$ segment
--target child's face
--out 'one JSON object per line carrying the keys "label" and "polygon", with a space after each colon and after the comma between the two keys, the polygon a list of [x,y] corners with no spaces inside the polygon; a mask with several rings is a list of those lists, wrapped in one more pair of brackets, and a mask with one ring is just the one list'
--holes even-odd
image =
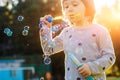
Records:
{"label": "child's face", "polygon": [[67,16],[67,18],[71,21],[69,22],[73,23],[83,20],[83,19],[85,16],[85,7],[82,1],[80,0],[64,0],[62,4],[64,5],[62,5],[63,9],[64,14],[65,12],[65,16]]}

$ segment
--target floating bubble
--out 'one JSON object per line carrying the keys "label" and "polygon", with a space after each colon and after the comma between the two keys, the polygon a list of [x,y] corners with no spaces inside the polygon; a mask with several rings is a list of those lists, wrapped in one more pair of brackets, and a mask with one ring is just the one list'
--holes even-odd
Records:
{"label": "floating bubble", "polygon": [[27,36],[28,34],[28,30],[23,30],[22,33],[23,36]]}
{"label": "floating bubble", "polygon": [[29,26],[25,26],[24,29],[25,30],[29,30]]}
{"label": "floating bubble", "polygon": [[10,31],[6,33],[7,35],[7,36],[11,37],[13,33],[14,32]]}
{"label": "floating bubble", "polygon": [[49,64],[51,63],[51,58],[50,58],[47,56],[45,56],[44,61],[44,63],[48,65]]}
{"label": "floating bubble", "polygon": [[22,21],[24,18],[23,16],[18,16],[18,21]]}
{"label": "floating bubble", "polygon": [[48,42],[48,46],[52,48],[56,47],[55,46],[55,41],[53,40],[49,40]]}
{"label": "floating bubble", "polygon": [[8,28],[4,28],[4,33],[7,34],[5,33],[10,32],[10,29]]}
{"label": "floating bubble", "polygon": [[5,34],[10,37],[10,35],[11,37],[13,33],[9,28],[5,28],[4,31]]}

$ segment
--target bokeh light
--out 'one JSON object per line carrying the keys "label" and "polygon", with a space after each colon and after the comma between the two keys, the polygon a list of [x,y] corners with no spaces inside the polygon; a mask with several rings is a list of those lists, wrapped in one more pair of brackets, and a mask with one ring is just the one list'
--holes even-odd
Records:
{"label": "bokeh light", "polygon": [[45,5],[48,1],[49,0],[42,0]]}
{"label": "bokeh light", "polygon": [[95,4],[95,7],[98,12],[104,5],[106,5],[110,7],[115,3],[115,0],[103,0],[105,1],[98,0],[94,0]]}

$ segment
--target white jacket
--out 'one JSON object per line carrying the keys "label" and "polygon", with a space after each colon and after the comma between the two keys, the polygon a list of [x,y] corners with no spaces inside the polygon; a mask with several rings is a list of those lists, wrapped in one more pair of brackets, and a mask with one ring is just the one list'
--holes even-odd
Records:
{"label": "white jacket", "polygon": [[[106,70],[114,64],[116,58],[114,52],[114,50],[111,38],[109,32],[108,33],[107,29],[100,25],[94,24],[90,24],[92,25],[81,27],[70,27],[64,28],[60,34],[53,39],[51,35],[49,35],[49,39],[51,39],[55,41],[55,47],[53,48],[48,47],[47,39],[46,41],[43,37],[44,35],[41,36],[41,32],[40,30],[40,35],[41,45],[44,53],[51,55],[55,53],[57,53],[63,50],[64,50],[65,56],[65,80],[87,80],[81,76],[76,69],[76,67],[71,61],[69,58],[67,53],[69,52],[73,53],[78,60],[82,63],[87,63],[91,69],[92,75],[95,79],[96,80],[106,80],[106,76],[105,71]],[[46,33],[49,34],[51,34],[51,32]]]}

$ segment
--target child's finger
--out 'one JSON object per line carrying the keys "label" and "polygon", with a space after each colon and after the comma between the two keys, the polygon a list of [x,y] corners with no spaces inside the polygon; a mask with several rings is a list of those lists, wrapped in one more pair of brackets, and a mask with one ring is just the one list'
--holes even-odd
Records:
{"label": "child's finger", "polygon": [[43,21],[45,24],[49,24],[49,22],[48,21],[44,19]]}
{"label": "child's finger", "polygon": [[46,14],[45,16],[40,18],[40,21],[43,21],[47,19],[48,18]]}
{"label": "child's finger", "polygon": [[79,68],[78,72],[81,74],[83,74],[85,72],[84,68]]}
{"label": "child's finger", "polygon": [[84,77],[85,77],[87,73],[86,72],[84,68],[80,68],[78,72]]}
{"label": "child's finger", "polygon": [[88,75],[88,73],[85,73],[81,74],[85,79]]}
{"label": "child's finger", "polygon": [[48,15],[45,15],[45,19],[49,18],[48,17]]}
{"label": "child's finger", "polygon": [[46,16],[51,17],[53,17],[49,14]]}
{"label": "child's finger", "polygon": [[45,17],[46,21],[49,17],[53,17],[50,15],[45,15]]}
{"label": "child's finger", "polygon": [[41,21],[45,18],[43,17],[41,17],[40,20]]}
{"label": "child's finger", "polygon": [[85,68],[83,66],[79,68],[78,69],[79,72],[83,70]]}

